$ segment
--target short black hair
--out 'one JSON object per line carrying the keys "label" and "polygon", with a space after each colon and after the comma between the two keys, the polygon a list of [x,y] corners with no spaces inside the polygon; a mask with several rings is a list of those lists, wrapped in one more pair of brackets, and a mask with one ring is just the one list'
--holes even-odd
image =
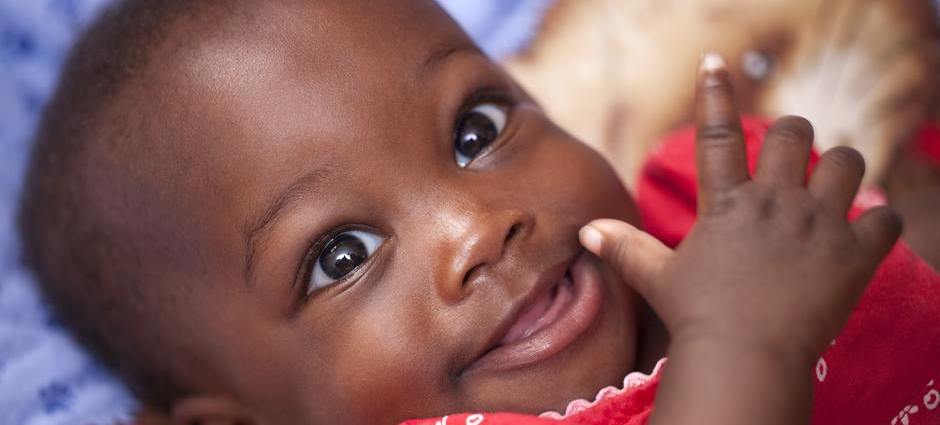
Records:
{"label": "short black hair", "polygon": [[[133,142],[132,124],[119,122],[109,113],[129,83],[141,75],[151,60],[152,52],[168,35],[180,18],[191,15],[210,2],[195,0],[129,0],[114,4],[100,15],[77,41],[66,62],[57,88],[43,113],[33,146],[21,199],[18,222],[24,246],[25,260],[34,272],[42,292],[51,304],[58,319],[68,327],[79,341],[125,381],[138,398],[152,407],[165,410],[185,390],[165,351],[173,350],[167,342],[174,329],[157,329],[163,324],[156,317],[168,314],[167,297],[154,297],[146,276],[136,272],[144,249],[130,237],[114,230],[103,213],[110,206],[96,186],[101,177],[94,173],[96,160],[113,145]],[[172,356],[186,355],[175,351]]]}

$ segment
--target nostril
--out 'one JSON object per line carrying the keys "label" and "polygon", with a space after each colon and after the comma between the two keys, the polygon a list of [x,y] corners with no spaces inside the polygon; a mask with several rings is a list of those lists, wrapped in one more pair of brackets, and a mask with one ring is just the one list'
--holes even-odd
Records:
{"label": "nostril", "polygon": [[519,231],[521,228],[521,224],[517,223],[513,225],[512,225],[507,234],[504,241],[504,244],[509,242]]}
{"label": "nostril", "polygon": [[466,287],[473,277],[482,266],[482,264],[473,267],[467,271],[463,279],[462,284],[463,287]]}
{"label": "nostril", "polygon": [[488,264],[499,260],[499,259],[505,252],[506,248],[512,239],[519,235],[523,230],[525,226],[521,223],[514,223],[508,230],[504,238],[501,251],[497,252],[492,252],[483,258],[478,258],[479,263],[467,270],[463,277],[461,284],[464,288],[468,285],[482,272],[482,268]]}

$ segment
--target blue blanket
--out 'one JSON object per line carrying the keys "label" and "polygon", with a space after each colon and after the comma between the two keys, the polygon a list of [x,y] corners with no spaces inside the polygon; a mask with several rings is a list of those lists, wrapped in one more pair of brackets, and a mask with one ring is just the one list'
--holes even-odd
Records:
{"label": "blue blanket", "polygon": [[[109,0],[0,0],[0,156],[0,425],[105,424],[127,421],[135,406],[134,400],[120,384],[76,345],[50,315],[33,286],[32,278],[22,264],[13,224],[16,201],[31,136],[44,103],[54,87],[59,67],[72,41],[82,29]],[[530,36],[550,0],[442,0],[442,4],[493,57],[501,57],[519,48]]]}

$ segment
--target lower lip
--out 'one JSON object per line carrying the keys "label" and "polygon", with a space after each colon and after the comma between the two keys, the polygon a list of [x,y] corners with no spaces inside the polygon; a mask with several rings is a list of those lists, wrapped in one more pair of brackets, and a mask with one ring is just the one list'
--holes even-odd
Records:
{"label": "lower lip", "polygon": [[567,306],[562,309],[553,321],[527,337],[493,348],[473,363],[464,373],[479,373],[487,371],[502,371],[526,367],[544,361],[561,352],[571,345],[588,330],[598,316],[602,306],[602,285],[599,271],[590,259],[587,253],[582,253],[571,266],[570,272],[573,295]]}

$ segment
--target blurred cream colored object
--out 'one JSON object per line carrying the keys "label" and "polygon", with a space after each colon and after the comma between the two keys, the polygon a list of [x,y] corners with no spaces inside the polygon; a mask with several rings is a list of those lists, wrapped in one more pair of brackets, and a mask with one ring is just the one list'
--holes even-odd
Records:
{"label": "blurred cream colored object", "polygon": [[722,53],[734,75],[740,109],[745,113],[772,118],[788,114],[804,115],[815,125],[817,146],[824,150],[836,145],[850,145],[861,151],[869,164],[868,183],[880,181],[896,149],[909,139],[922,121],[935,118],[939,41],[936,28],[936,15],[931,0],[560,0],[546,15],[538,34],[527,50],[507,60],[508,69],[561,126],[604,153],[630,185],[646,152],[665,134],[691,120],[695,67],[703,52],[714,51]]}

